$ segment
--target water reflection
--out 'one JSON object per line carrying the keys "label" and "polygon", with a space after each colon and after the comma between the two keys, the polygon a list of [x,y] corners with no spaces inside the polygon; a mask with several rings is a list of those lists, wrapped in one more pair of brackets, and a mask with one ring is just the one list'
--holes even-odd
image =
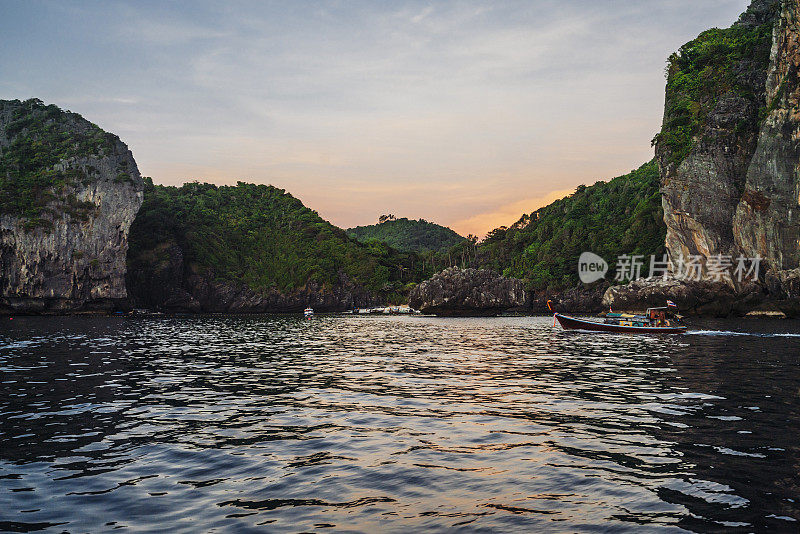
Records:
{"label": "water reflection", "polygon": [[[319,317],[310,322],[288,317],[202,317],[137,320],[102,318],[18,318],[0,326],[0,529],[23,531],[45,528],[96,531],[119,527],[142,529],[229,530],[311,531],[330,527],[364,531],[430,529],[639,530],[791,530],[800,518],[798,460],[800,337],[763,335],[775,331],[792,334],[792,323],[707,323],[702,336],[599,336],[553,330],[549,318],[443,319],[412,317]],[[749,332],[760,335],[729,335],[725,331]]]}

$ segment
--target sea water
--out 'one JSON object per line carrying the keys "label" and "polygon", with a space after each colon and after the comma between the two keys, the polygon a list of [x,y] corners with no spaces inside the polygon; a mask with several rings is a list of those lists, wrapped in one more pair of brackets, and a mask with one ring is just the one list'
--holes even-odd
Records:
{"label": "sea water", "polygon": [[0,324],[0,531],[139,532],[475,531],[640,532],[799,531],[800,514],[800,323],[785,321],[692,321],[686,335],[613,335],[561,331],[549,317],[507,317],[474,319],[321,315],[314,318],[205,316],[176,318],[3,318]]}

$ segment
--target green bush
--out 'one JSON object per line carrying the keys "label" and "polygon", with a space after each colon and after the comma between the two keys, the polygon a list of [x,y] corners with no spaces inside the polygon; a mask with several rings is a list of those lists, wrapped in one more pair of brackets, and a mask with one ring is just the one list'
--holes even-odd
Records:
{"label": "green bush", "polygon": [[422,219],[414,220],[384,216],[379,224],[356,227],[346,230],[350,236],[364,243],[377,242],[382,242],[395,249],[406,252],[421,252],[425,251],[444,252],[466,240],[451,229]]}

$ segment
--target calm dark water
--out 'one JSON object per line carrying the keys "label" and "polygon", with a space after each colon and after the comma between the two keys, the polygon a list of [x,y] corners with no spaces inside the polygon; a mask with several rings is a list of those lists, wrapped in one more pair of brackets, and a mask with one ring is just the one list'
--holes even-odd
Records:
{"label": "calm dark water", "polygon": [[680,336],[598,336],[552,329],[552,318],[440,319],[420,317],[318,317],[311,321],[284,317],[209,317],[149,319],[20,317],[0,323],[0,530],[92,532],[119,530],[188,532],[415,531],[533,531],[798,532],[800,521],[800,323],[778,321],[694,323],[701,332]]}

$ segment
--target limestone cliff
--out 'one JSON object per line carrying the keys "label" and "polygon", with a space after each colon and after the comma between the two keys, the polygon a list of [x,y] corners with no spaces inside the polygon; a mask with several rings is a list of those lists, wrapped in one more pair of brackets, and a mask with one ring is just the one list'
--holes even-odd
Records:
{"label": "limestone cliff", "polygon": [[663,131],[656,137],[656,151],[660,166],[668,252],[674,257],[695,254],[706,258],[716,254],[764,258],[765,270],[795,269],[800,266],[800,174],[800,88],[798,81],[800,26],[800,5],[797,0],[756,0],[731,29],[707,31],[670,58]]}
{"label": "limestone cliff", "polygon": [[735,25],[725,30],[711,29],[685,45],[669,58],[663,130],[654,139],[662,184],[664,219],[667,226],[666,247],[672,257],[737,255],[738,245],[733,230],[733,220],[745,192],[746,176],[759,140],[760,116],[766,103],[766,80],[769,67],[773,28],[778,11],[779,0],[756,0]]}
{"label": "limestone cliff", "polygon": [[800,93],[798,70],[800,66],[800,0],[755,0],[732,28],[708,30],[669,58],[664,118],[661,132],[654,139],[661,178],[662,201],[667,229],[666,248],[672,260],[698,255],[707,268],[711,256],[762,257],[759,283],[739,282],[735,276],[711,284],[708,269],[704,270],[702,283],[674,281],[646,283],[608,289],[603,303],[630,306],[656,296],[682,300],[685,307],[701,312],[709,309],[708,298],[716,292],[727,304],[715,307],[714,314],[742,313],[754,307],[772,305],[794,316],[799,310],[797,289],[800,278]]}
{"label": "limestone cliff", "polygon": [[131,152],[116,136],[105,132],[80,116],[34,99],[26,101],[0,101],[0,268],[0,313],[57,313],[110,310],[125,305],[127,297],[125,278],[128,231],[142,202],[142,180]]}
{"label": "limestone cliff", "polygon": [[765,259],[768,268],[775,271],[797,269],[800,265],[800,163],[800,79],[797,74],[800,69],[800,2],[796,0],[785,0],[775,30],[770,63],[765,86],[765,101],[766,109],[754,153],[746,172],[744,188],[733,222],[733,232],[736,244],[746,256],[759,255]]}

